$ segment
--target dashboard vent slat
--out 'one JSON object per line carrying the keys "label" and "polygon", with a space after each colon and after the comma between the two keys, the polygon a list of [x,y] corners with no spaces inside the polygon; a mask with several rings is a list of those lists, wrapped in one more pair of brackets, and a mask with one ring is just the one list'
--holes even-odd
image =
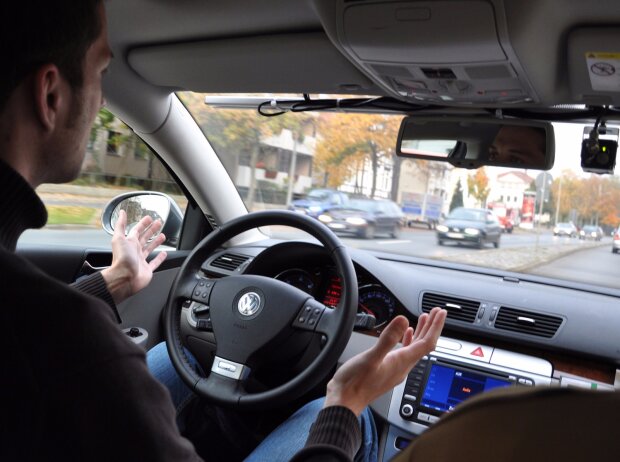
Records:
{"label": "dashboard vent slat", "polygon": [[461,321],[470,323],[474,322],[480,306],[480,302],[472,300],[440,294],[430,293],[426,292],[422,298],[422,311],[429,313],[432,308],[437,306],[446,309],[448,312],[447,318],[453,320]]}
{"label": "dashboard vent slat", "polygon": [[230,253],[226,253],[219,256],[211,262],[211,266],[223,269],[230,271],[234,271],[242,264],[250,258],[248,256],[240,255]]}
{"label": "dashboard vent slat", "polygon": [[500,307],[495,324],[495,328],[513,332],[531,335],[547,338],[552,338],[556,333],[563,321],[562,318],[534,312],[505,307]]}

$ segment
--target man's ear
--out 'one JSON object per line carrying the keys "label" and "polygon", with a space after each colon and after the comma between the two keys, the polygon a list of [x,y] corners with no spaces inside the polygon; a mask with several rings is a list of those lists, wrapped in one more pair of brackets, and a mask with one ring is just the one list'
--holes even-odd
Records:
{"label": "man's ear", "polygon": [[60,112],[65,101],[63,89],[66,84],[57,66],[53,64],[47,64],[38,68],[34,75],[34,85],[33,89],[34,93],[35,113],[39,121],[46,131],[52,131],[58,122],[60,117]]}

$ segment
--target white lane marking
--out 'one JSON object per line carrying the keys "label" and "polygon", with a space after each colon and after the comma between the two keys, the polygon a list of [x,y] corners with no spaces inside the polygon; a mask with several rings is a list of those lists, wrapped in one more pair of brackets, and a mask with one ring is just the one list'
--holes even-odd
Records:
{"label": "white lane marking", "polygon": [[410,243],[413,241],[409,240],[387,240],[385,241],[377,241],[376,243],[381,245],[388,244],[397,244]]}

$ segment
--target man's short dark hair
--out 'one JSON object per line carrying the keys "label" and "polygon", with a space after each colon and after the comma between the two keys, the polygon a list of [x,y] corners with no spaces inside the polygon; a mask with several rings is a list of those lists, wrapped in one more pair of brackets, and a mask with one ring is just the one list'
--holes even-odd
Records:
{"label": "man's short dark hair", "polygon": [[51,63],[56,65],[73,89],[79,89],[83,82],[83,65],[85,56],[88,49],[101,33],[102,24],[98,9],[101,0],[0,0],[0,59],[2,72],[0,74],[0,111],[4,108],[11,94],[26,76],[42,65]]}

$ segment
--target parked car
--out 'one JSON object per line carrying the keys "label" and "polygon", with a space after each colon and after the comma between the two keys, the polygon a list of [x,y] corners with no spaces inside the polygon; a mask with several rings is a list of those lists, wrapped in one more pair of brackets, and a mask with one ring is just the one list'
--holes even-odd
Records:
{"label": "parked car", "polygon": [[601,227],[592,225],[585,225],[579,232],[579,239],[600,241],[603,237],[604,233]]}
{"label": "parked car", "polygon": [[576,226],[572,223],[568,222],[561,222],[557,223],[553,230],[553,236],[568,236],[572,238],[578,236],[578,230]]}
{"label": "parked car", "polygon": [[613,232],[612,252],[613,253],[618,253],[620,249],[620,227]]}
{"label": "parked car", "polygon": [[351,199],[346,207],[334,207],[317,217],[336,233],[344,233],[353,234],[368,239],[372,239],[378,233],[387,234],[393,238],[397,238],[403,226],[404,219],[404,215],[396,203],[388,200]]}
{"label": "parked car", "polygon": [[339,191],[327,189],[316,189],[310,191],[305,198],[301,199],[293,200],[288,209],[317,218],[322,213],[331,208],[347,205],[349,201],[349,198],[347,194]]}
{"label": "parked car", "polygon": [[500,240],[502,229],[497,218],[491,211],[486,209],[466,208],[459,207],[453,210],[448,216],[446,220],[443,224],[437,226],[437,240],[439,245],[443,245],[447,241],[473,244],[480,248],[484,247],[485,243],[492,243],[495,248],[499,247]]}

